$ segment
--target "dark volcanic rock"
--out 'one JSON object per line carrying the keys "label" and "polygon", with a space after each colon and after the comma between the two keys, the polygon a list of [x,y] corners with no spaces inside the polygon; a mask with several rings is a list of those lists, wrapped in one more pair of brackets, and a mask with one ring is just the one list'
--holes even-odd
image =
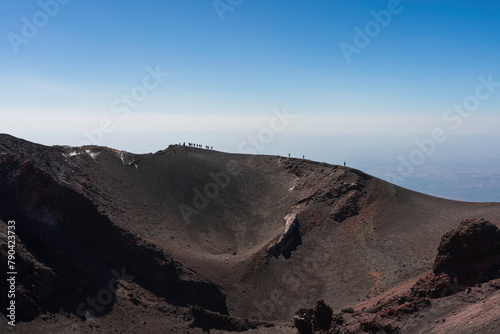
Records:
{"label": "dark volcanic rock", "polygon": [[325,304],[323,300],[321,300],[316,302],[315,308],[313,312],[313,317],[314,329],[318,331],[319,330],[328,330],[332,324],[333,316],[333,311],[329,306]]}
{"label": "dark volcanic rock", "polygon": [[443,235],[433,267],[433,272],[418,280],[415,285],[411,288],[413,297],[422,298],[442,298],[465,290],[470,286],[500,277],[500,230],[494,225],[481,219],[470,219],[463,222],[455,229]]}
{"label": "dark volcanic rock", "polygon": [[494,225],[482,219],[470,219],[463,222],[455,229],[445,234],[442,238],[438,249],[438,253],[433,266],[433,270],[435,274],[446,274],[453,280],[457,279],[459,284],[469,285],[487,281],[499,277],[500,265],[500,230]]}
{"label": "dark volcanic rock", "polygon": [[448,275],[444,274],[436,275],[432,273],[420,279],[419,279],[411,289],[411,296],[417,298],[429,298],[433,299],[445,297],[461,291],[465,290],[465,286],[458,285],[453,282]]}
{"label": "dark volcanic rock", "polygon": [[[90,296],[95,296],[116,277],[128,278],[172,304],[181,306],[196,305],[218,312],[227,313],[226,298],[217,285],[198,275],[193,271],[172,259],[170,255],[113,224],[106,215],[101,214],[96,206],[89,199],[60,183],[31,162],[13,154],[8,154],[0,157],[0,219],[6,221],[11,217],[17,217],[16,231],[19,254],[17,262],[19,275],[17,280],[18,300],[18,320],[29,321],[42,313],[63,311],[83,316],[78,310],[80,303]],[[6,273],[7,247],[0,247],[0,269]],[[6,311],[6,294],[0,296],[1,313]],[[103,310],[97,311],[103,314],[111,310],[114,301],[110,301]],[[6,292],[6,281],[1,281],[0,286]]]}
{"label": "dark volcanic rock", "polygon": [[310,309],[301,308],[295,313],[294,320],[294,324],[297,329],[299,334],[312,334],[313,332],[313,326],[312,321],[313,311],[314,310]]}
{"label": "dark volcanic rock", "polygon": [[[318,332],[329,331],[332,325],[333,317],[333,312],[330,306],[326,305],[323,300],[317,301],[314,309],[308,309],[302,308],[298,310],[295,314],[294,319],[294,324],[300,334],[310,334]],[[336,319],[338,323],[340,319]],[[341,319],[340,323],[344,322]]]}

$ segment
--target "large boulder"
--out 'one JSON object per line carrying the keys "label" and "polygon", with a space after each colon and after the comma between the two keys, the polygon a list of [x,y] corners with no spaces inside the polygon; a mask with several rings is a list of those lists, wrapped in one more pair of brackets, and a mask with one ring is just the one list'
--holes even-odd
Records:
{"label": "large boulder", "polygon": [[312,321],[313,311],[314,310],[310,309],[301,308],[295,313],[294,318],[294,325],[297,329],[299,334],[312,334],[313,332],[313,325]]}
{"label": "large boulder", "polygon": [[313,312],[313,323],[315,331],[325,330],[329,330],[331,326],[333,318],[333,312],[330,306],[326,305],[323,300],[318,300],[316,304],[315,308]]}
{"label": "large boulder", "polygon": [[463,222],[455,229],[445,234],[442,238],[438,249],[438,253],[433,266],[433,270],[436,275],[445,274],[460,284],[471,285],[491,280],[500,276],[500,231],[496,225],[482,219],[468,219]]}
{"label": "large boulder", "polygon": [[[328,332],[332,326],[333,316],[333,312],[330,306],[326,305],[323,300],[317,301],[314,309],[308,309],[302,308],[298,310],[295,314],[294,319],[294,324],[297,329],[299,334],[311,334],[321,332]],[[337,323],[339,320],[337,317]]]}

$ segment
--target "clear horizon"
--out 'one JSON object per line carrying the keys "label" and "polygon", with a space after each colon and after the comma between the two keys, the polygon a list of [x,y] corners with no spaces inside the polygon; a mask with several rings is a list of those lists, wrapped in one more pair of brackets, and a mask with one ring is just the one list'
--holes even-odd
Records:
{"label": "clear horizon", "polygon": [[302,156],[314,160],[348,165],[408,188],[433,195],[460,200],[500,202],[500,145],[498,127],[500,123],[500,36],[500,3],[456,1],[350,1],[328,2],[201,1],[177,0],[165,2],[45,0],[38,1],[10,0],[0,5],[5,14],[0,26],[2,37],[0,60],[0,132],[47,145],[71,145],[96,144],[138,153],[154,152],[179,142],[195,142],[228,152]]}

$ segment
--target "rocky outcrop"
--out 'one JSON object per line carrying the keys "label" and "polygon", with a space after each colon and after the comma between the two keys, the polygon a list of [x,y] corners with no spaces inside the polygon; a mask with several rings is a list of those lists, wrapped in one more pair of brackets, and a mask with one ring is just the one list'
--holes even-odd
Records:
{"label": "rocky outcrop", "polygon": [[285,218],[285,229],[282,235],[278,237],[268,246],[267,251],[271,256],[277,256],[283,253],[287,258],[293,249],[301,239],[298,220],[295,214],[288,214]]}
{"label": "rocky outcrop", "polygon": [[[498,290],[498,279],[500,275],[500,230],[494,225],[482,219],[469,219],[461,223],[457,228],[443,235],[433,267],[434,272],[426,275],[417,280],[411,288],[388,295],[371,306],[360,309],[345,308],[341,311],[350,315],[345,318],[338,318],[343,314],[334,314],[325,318],[323,314],[322,319],[329,319],[321,322],[321,329],[328,333],[404,333],[405,322],[410,323],[416,319],[431,315],[438,318],[435,323],[445,321],[443,317],[448,312],[436,311],[440,306],[438,299],[455,297],[461,300],[480,300],[484,291],[493,291]],[[312,333],[319,328],[317,311],[325,309],[319,301],[315,309],[299,309],[294,318],[294,324],[300,333]],[[490,286],[481,291],[477,292],[485,285]],[[331,323],[330,327],[326,327],[327,323]]]}
{"label": "rocky outcrop", "polygon": [[[306,309],[302,308],[298,310],[295,314],[294,319],[294,324],[300,334],[309,334],[321,332],[328,332],[332,326],[333,318],[333,310],[322,300],[317,301],[314,309]],[[336,319],[337,322],[340,319]]]}
{"label": "rocky outcrop", "polygon": [[306,180],[295,188],[307,191],[303,197],[297,201],[297,205],[310,202],[326,204],[329,208],[329,216],[334,222],[341,223],[359,214],[364,205],[367,200],[366,195],[367,186],[371,179],[370,176],[353,169],[337,168],[334,172],[328,175],[313,176],[312,180]]}
{"label": "rocky outcrop", "polygon": [[319,300],[321,301],[317,301],[315,307],[313,311],[313,326],[316,331],[329,330],[332,323],[333,319],[333,312],[331,308],[326,304],[325,304],[323,300]]}
{"label": "rocky outcrop", "polygon": [[482,219],[470,219],[464,221],[455,229],[445,234],[441,240],[433,267],[433,272],[438,275],[445,274],[462,285],[471,285],[491,280],[500,276],[500,230],[494,225]]}
{"label": "rocky outcrop", "polygon": [[314,310],[310,309],[301,308],[295,313],[294,318],[294,325],[297,329],[299,334],[312,334],[313,332],[313,328],[312,319],[313,311]]}

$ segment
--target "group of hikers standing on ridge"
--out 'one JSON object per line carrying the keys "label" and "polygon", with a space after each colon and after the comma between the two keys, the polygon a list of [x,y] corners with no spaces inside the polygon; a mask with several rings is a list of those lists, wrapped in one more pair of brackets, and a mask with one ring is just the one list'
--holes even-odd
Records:
{"label": "group of hikers standing on ridge", "polygon": [[[203,145],[199,144],[192,143],[188,143],[189,148],[190,147],[199,148],[203,148]],[[213,150],[213,146],[211,146],[205,145],[204,149],[209,149]],[[186,146],[186,145],[185,141],[182,145],[182,146]],[[179,145],[181,145],[180,143]]]}
{"label": "group of hikers standing on ridge", "polygon": [[[213,150],[213,146],[204,145],[206,146],[204,148],[203,145],[199,144],[192,143],[188,143],[189,148],[190,147],[199,148],[203,149],[203,148],[211,150]],[[183,141],[182,146],[186,146],[186,142],[184,142]],[[291,156],[290,152],[289,154],[288,152],[288,158],[292,157]],[[344,160],[344,167],[346,166],[346,162]],[[302,159],[305,159],[305,155],[304,156],[303,154]],[[181,146],[180,142],[179,145],[180,146]]]}

